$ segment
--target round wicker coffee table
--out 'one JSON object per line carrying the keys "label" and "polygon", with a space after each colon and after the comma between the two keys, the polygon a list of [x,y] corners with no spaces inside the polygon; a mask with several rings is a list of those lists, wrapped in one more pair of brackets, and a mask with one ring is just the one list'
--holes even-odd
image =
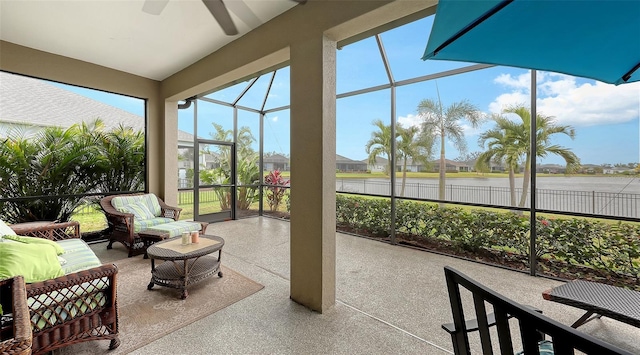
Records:
{"label": "round wicker coffee table", "polygon": [[[151,261],[151,280],[147,288],[150,290],[156,285],[174,288],[182,290],[181,298],[184,299],[188,297],[187,287],[203,280],[217,273],[219,277],[224,276],[220,270],[220,264],[222,248],[224,244],[224,240],[219,237],[211,235],[200,235],[200,239],[199,243],[184,246],[180,244],[182,238],[178,237],[171,238],[154,244],[147,249],[147,253]],[[155,259],[165,261],[156,266]],[[219,252],[217,257],[209,255],[217,251]]]}

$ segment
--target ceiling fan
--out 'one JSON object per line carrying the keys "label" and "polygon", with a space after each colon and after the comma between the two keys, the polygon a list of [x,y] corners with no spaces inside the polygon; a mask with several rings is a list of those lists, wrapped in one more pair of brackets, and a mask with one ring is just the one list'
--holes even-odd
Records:
{"label": "ceiling fan", "polygon": [[[251,28],[258,27],[262,22],[251,10],[244,2],[239,0],[223,2],[223,0],[201,0],[226,34],[232,36],[239,33],[230,15],[228,8],[238,16],[244,22]],[[164,10],[169,0],[145,0],[142,11],[154,15],[158,15]],[[291,0],[304,5],[308,0]]]}

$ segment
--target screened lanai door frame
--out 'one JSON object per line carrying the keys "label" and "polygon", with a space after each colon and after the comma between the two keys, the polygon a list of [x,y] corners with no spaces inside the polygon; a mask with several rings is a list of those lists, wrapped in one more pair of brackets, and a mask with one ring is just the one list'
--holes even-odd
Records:
{"label": "screened lanai door frame", "polygon": [[[236,146],[235,142],[227,142],[203,139],[196,139],[195,146],[197,150],[198,161],[194,166],[194,220],[211,223],[235,219],[237,186],[236,177],[236,166],[235,162]],[[200,149],[203,145],[226,148],[229,149],[228,171],[229,181],[225,183],[204,183],[200,177],[200,161],[204,151],[211,151],[211,149]],[[220,198],[227,199],[229,209],[216,212],[206,212],[213,208],[207,204],[212,203],[212,198],[200,198],[207,195],[218,198],[215,203],[222,205]]]}

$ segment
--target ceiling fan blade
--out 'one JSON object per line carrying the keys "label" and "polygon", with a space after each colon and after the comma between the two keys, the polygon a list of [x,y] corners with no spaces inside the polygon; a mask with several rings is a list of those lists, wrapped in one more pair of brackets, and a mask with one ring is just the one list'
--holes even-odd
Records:
{"label": "ceiling fan blade", "polygon": [[236,15],[243,22],[248,25],[251,30],[258,27],[263,23],[244,1],[227,1],[225,4],[228,10]]}
{"label": "ceiling fan blade", "polygon": [[143,5],[142,11],[148,13],[152,15],[160,15],[160,14],[164,9],[168,3],[169,0],[145,0],[144,4]]}
{"label": "ceiling fan blade", "polygon": [[304,5],[307,1],[308,0],[292,0],[302,5]]}
{"label": "ceiling fan blade", "polygon": [[202,1],[213,16],[217,21],[223,30],[227,35],[237,35],[238,31],[230,16],[230,15],[224,3],[220,0],[202,0]]}

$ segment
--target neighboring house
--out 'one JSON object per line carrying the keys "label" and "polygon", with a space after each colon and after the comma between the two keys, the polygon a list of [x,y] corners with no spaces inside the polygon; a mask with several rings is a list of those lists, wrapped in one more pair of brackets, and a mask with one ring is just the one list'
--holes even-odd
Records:
{"label": "neighboring house", "polygon": [[473,164],[470,164],[466,162],[463,162],[451,161],[456,168],[457,171],[460,172],[469,172],[474,170],[473,168]]}
{"label": "neighboring house", "polygon": [[367,170],[367,164],[361,161],[352,160],[352,159],[336,154],[336,167],[337,171],[342,172],[363,172]]}
{"label": "neighboring house", "polygon": [[536,171],[537,173],[558,174],[564,174],[566,171],[566,167],[561,165],[555,164],[540,164],[542,165],[537,165]]}
{"label": "neighboring house", "polygon": [[599,173],[603,173],[603,167],[599,165],[589,164],[583,164],[578,171],[578,173],[593,174]]}
{"label": "neighboring house", "polygon": [[[375,164],[369,164],[369,159],[362,160],[362,162],[367,164],[367,170],[374,172],[384,172],[388,165],[388,159],[377,156]],[[446,159],[446,171],[472,171],[472,166],[467,163],[453,161]],[[411,159],[407,159],[407,164],[406,168],[408,172],[420,172],[428,170],[426,166],[420,162],[415,162]],[[440,160],[435,160],[431,162],[431,172],[439,172]],[[404,159],[397,159],[396,164],[396,171],[401,172],[404,165]]]}
{"label": "neighboring house", "polygon": [[603,174],[617,174],[630,173],[634,173],[637,171],[633,168],[625,167],[611,167],[607,168],[603,168]]}
{"label": "neighboring house", "polygon": [[27,134],[32,134],[47,126],[55,126],[65,128],[83,122],[89,123],[98,118],[103,121],[107,129],[112,129],[122,125],[140,131],[144,130],[145,124],[144,118],[126,111],[75,93],[57,86],[46,81],[0,71],[0,137],[6,136],[8,132],[17,129],[22,130]]}
{"label": "neighboring house", "polygon": [[[466,163],[458,162],[453,160],[445,159],[445,170],[448,172],[467,172],[472,170],[472,166],[471,166]],[[432,171],[437,173],[440,169],[440,160],[439,159],[431,161],[432,167],[433,165]],[[492,169],[493,172],[493,166]]]}
{"label": "neighboring house", "polygon": [[179,143],[178,152],[179,157],[178,160],[178,167],[179,171],[187,169],[194,169],[194,156],[193,147],[194,135],[183,131],[178,130],[178,139]]}
{"label": "neighboring house", "polygon": [[362,163],[366,164],[366,170],[367,170],[373,173],[374,172],[385,172],[388,166],[388,160],[385,158],[380,157],[376,157],[375,162],[374,164],[370,164],[369,159],[365,159],[361,161]]}
{"label": "neighboring house", "polygon": [[[178,141],[179,145],[178,153],[179,157],[178,166],[179,169],[194,169],[193,157],[194,135],[184,131],[178,130]],[[209,169],[213,169],[219,167],[220,154],[216,153],[215,151],[209,152],[203,152],[202,149],[199,153],[199,163],[200,168]],[[211,145],[203,144],[204,148],[211,147]],[[213,145],[214,149],[219,146]]]}
{"label": "neighboring house", "polygon": [[283,171],[290,171],[290,163],[289,158],[280,154],[272,154],[274,155],[264,156],[263,159],[263,171],[272,171],[276,170]]}
{"label": "neighboring house", "polygon": [[[34,134],[45,127],[60,127],[64,129],[83,122],[91,124],[97,117],[102,120],[107,130],[115,129],[119,126],[130,127],[136,131],[145,131],[145,121],[143,117],[59,87],[47,81],[0,71],[0,137],[6,137],[9,132],[19,130],[28,136]],[[180,187],[185,187],[186,169],[193,169],[193,154],[192,150],[194,138],[192,134],[179,130],[178,135],[179,157],[178,164]],[[213,166],[216,158],[206,153],[201,159],[201,163],[205,166]]]}
{"label": "neighboring house", "polygon": [[[425,171],[426,167],[420,162],[414,162],[412,158],[408,158],[406,162],[406,171],[409,172],[416,172]],[[404,159],[396,159],[396,171],[400,173],[403,169],[404,165],[405,164]]]}

